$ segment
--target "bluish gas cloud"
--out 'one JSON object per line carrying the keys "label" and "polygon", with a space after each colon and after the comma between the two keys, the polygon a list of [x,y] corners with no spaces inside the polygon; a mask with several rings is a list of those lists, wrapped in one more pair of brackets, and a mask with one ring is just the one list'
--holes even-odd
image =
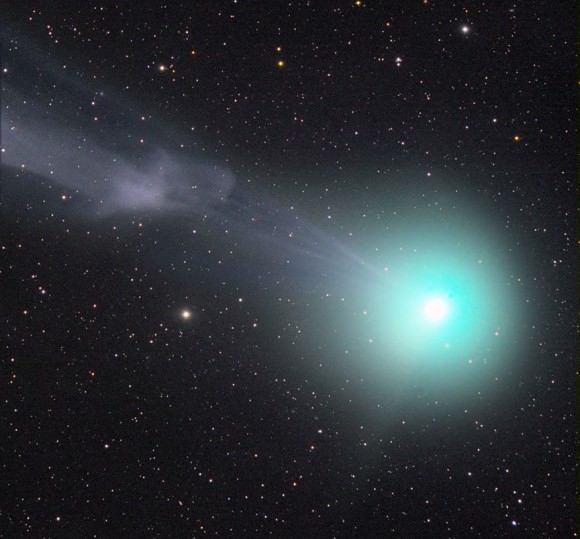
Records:
{"label": "bluish gas cloud", "polygon": [[[182,218],[184,227],[194,228],[196,221],[206,223],[210,240],[225,236],[232,237],[240,260],[243,256],[259,265],[271,266],[267,272],[279,283],[280,261],[297,286],[321,289],[330,274],[334,289],[341,289],[342,303],[327,317],[333,331],[325,335],[318,322],[313,325],[316,338],[334,340],[339,355],[348,354],[356,371],[395,392],[410,380],[434,388],[492,387],[494,380],[514,364],[518,326],[521,318],[507,260],[502,259],[506,250],[496,230],[486,231],[485,218],[479,217],[467,201],[459,202],[464,211],[437,215],[434,220],[425,222],[415,206],[409,205],[405,229],[390,228],[388,232],[363,231],[365,243],[374,243],[383,255],[364,256],[310,222],[293,207],[238,179],[226,163],[208,159],[182,143],[174,130],[126,100],[96,92],[93,86],[60,74],[57,68],[45,62],[39,78],[32,83],[26,76],[7,81],[3,88],[2,117],[3,164],[24,182],[34,182],[58,188],[77,219],[102,220],[138,216]],[[54,88],[59,100],[43,100],[35,96],[38,83]]]}
{"label": "bluish gas cloud", "polygon": [[29,184],[37,183],[59,192],[65,204],[57,197],[52,202],[55,212],[66,212],[82,219],[95,220],[129,217],[188,219],[187,228],[211,229],[244,245],[243,251],[264,258],[273,258],[323,273],[334,264],[339,273],[346,263],[361,263],[354,254],[299,214],[291,204],[285,204],[245,181],[240,181],[224,161],[208,159],[195,150],[195,139],[176,130],[137,105],[110,92],[97,92],[91,84],[81,83],[68,75],[62,76],[56,66],[44,64],[42,81],[66,99],[39,99],[28,78],[7,81],[3,88],[2,125],[3,165]]}
{"label": "bluish gas cloud", "polygon": [[[119,213],[147,211],[156,212],[182,212],[194,215],[210,211],[214,206],[227,199],[235,184],[234,175],[225,167],[187,156],[171,148],[168,140],[157,145],[149,143],[140,146],[138,142],[131,148],[125,143],[118,143],[119,149],[115,151],[115,139],[123,140],[132,128],[112,122],[102,128],[108,132],[98,139],[85,124],[91,120],[69,118],[58,112],[40,111],[38,103],[7,86],[3,94],[2,127],[3,153],[3,165],[34,175],[61,187],[73,199],[77,197],[87,203],[82,205],[87,217],[108,216]],[[146,128],[147,135],[154,136],[156,131]]]}

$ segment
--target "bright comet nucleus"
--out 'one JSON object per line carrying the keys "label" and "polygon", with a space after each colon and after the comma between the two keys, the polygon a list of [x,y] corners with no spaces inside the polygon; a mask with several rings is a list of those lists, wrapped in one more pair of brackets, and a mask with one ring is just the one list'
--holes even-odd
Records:
{"label": "bright comet nucleus", "polygon": [[434,297],[428,299],[424,305],[423,309],[423,313],[427,320],[435,323],[443,321],[448,315],[450,310],[448,301],[441,297]]}

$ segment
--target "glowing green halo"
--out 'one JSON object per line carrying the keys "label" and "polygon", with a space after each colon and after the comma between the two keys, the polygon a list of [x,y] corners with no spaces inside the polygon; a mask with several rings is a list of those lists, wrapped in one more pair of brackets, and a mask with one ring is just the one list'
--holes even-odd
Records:
{"label": "glowing green halo", "polygon": [[403,232],[389,234],[377,250],[385,254],[376,267],[386,267],[379,277],[360,283],[356,288],[356,297],[350,296],[351,315],[344,320],[343,345],[353,363],[348,369],[350,377],[354,373],[375,389],[375,393],[413,395],[413,387],[435,396],[454,397],[492,392],[503,375],[517,368],[522,320],[521,301],[514,286],[512,260],[505,254],[509,250],[502,246],[499,234],[484,234],[485,226],[474,222],[451,225],[446,221],[439,226],[416,226]]}

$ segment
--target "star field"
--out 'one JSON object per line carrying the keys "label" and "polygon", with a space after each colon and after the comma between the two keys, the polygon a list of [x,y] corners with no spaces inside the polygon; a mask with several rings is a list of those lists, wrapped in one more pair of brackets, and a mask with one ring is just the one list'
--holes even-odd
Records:
{"label": "star field", "polygon": [[2,295],[1,464],[3,489],[0,528],[6,537],[446,537],[575,537],[577,336],[576,89],[572,3],[322,2],[232,2],[25,2],[2,9],[2,177],[0,238]]}

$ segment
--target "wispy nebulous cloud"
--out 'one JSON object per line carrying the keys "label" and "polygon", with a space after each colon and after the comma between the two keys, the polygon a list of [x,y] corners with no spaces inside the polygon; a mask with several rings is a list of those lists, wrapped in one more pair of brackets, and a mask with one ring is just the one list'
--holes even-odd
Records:
{"label": "wispy nebulous cloud", "polygon": [[[226,200],[234,187],[234,174],[227,168],[180,148],[175,134],[161,122],[156,122],[147,114],[147,122],[140,121],[144,117],[135,104],[127,103],[125,99],[105,96],[86,83],[59,73],[57,68],[44,62],[41,67],[28,64],[28,79],[16,73],[12,80],[9,73],[2,88],[2,165],[21,171],[22,177],[32,174],[60,187],[83,202],[83,210],[90,217],[107,216],[118,213],[139,211],[164,212],[170,211],[204,215]],[[37,92],[40,84],[43,92]]]}
{"label": "wispy nebulous cloud", "polygon": [[[24,200],[56,205],[50,210],[89,219],[136,215],[181,217],[209,223],[206,230],[221,230],[221,235],[242,246],[246,254],[261,260],[280,259],[287,266],[323,268],[325,274],[330,266],[347,270],[361,262],[334,239],[303,217],[292,204],[271,196],[259,186],[236,180],[234,173],[218,159],[210,160],[197,149],[192,133],[179,121],[156,118],[154,109],[126,97],[120,92],[97,86],[90,75],[70,67],[66,69],[48,58],[30,42],[22,43],[18,37],[18,49],[13,55],[15,64],[10,66],[2,87],[2,166],[12,169],[10,201],[19,204]],[[55,196],[45,196],[47,187]],[[65,204],[58,195],[67,199]]]}
{"label": "wispy nebulous cloud", "polygon": [[226,198],[234,185],[234,178],[230,172],[215,165],[203,164],[174,155],[162,148],[153,149],[150,155],[136,162],[99,146],[97,142],[84,138],[76,138],[64,128],[30,119],[15,120],[2,114],[3,164],[32,173],[82,196],[88,202],[95,215],[108,215],[119,212],[140,210],[169,211],[179,210],[196,213],[208,211],[213,205]]}

